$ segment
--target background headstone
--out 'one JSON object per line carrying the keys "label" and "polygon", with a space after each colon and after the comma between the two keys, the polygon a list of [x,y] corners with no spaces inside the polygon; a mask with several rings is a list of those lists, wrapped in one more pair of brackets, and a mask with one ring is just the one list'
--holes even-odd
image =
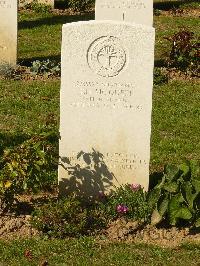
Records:
{"label": "background headstone", "polygon": [[12,65],[15,65],[17,61],[17,4],[18,0],[0,0],[0,64],[4,64],[4,63]]}
{"label": "background headstone", "polygon": [[96,0],[95,15],[95,19],[98,20],[113,20],[131,22],[152,26],[153,22],[153,0]]}
{"label": "background headstone", "polygon": [[[95,193],[110,190],[112,187],[127,183],[140,183],[146,190],[148,187],[149,175],[150,142],[153,74],[154,52],[154,29],[143,25],[106,21],[68,23],[63,26],[62,38],[62,68],[61,87],[60,154],[62,166],[59,167],[59,177],[60,189],[79,190],[83,193]],[[78,168],[71,168],[71,174],[66,170],[70,160],[72,166],[79,164]],[[98,152],[102,154],[105,165],[98,161]],[[90,156],[95,150],[94,157]],[[79,153],[79,159],[76,158]]]}

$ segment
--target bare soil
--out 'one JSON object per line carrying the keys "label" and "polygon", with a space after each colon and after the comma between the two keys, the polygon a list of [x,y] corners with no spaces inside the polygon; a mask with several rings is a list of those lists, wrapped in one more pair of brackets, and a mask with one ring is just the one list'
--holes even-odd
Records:
{"label": "bare soil", "polygon": [[190,8],[186,9],[178,9],[164,10],[160,10],[160,15],[166,16],[170,17],[169,16],[173,17],[175,16],[182,17],[194,17],[192,18],[198,17],[196,18],[200,17],[200,8],[194,8],[196,9]]}
{"label": "bare soil", "polygon": [[[154,244],[165,247],[175,247],[185,242],[193,242],[200,243],[200,230],[186,227],[184,228],[179,228],[173,227],[167,228],[163,227],[159,228],[150,225],[143,227],[137,222],[132,221],[128,221],[122,218],[121,218],[113,222],[108,225],[107,229],[103,230],[97,237],[97,241],[103,243],[116,242],[139,243],[143,243]],[[29,238],[34,236],[38,236],[42,234],[32,227],[30,223],[31,215],[29,214],[23,215],[25,214],[18,215],[6,214],[0,216],[0,239],[6,240],[10,240],[22,238]]]}
{"label": "bare soil", "polygon": [[156,244],[161,246],[172,247],[178,246],[184,242],[195,242],[200,243],[200,230],[196,229],[188,228],[189,227],[181,228],[174,227],[166,228],[165,227],[157,228],[158,227],[147,225],[149,226],[142,227],[136,222],[131,221],[127,221],[123,219],[118,219],[110,224],[107,229],[103,233],[104,238],[100,238],[104,241],[117,242],[122,242],[120,241],[131,243],[141,243]]}

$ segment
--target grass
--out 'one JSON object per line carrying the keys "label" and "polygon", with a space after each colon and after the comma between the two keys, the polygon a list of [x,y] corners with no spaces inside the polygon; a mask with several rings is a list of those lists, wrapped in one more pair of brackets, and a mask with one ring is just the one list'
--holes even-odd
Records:
{"label": "grass", "polygon": [[199,126],[200,108],[199,104],[200,98],[199,84],[184,81],[180,82],[175,81],[169,84],[161,86],[155,86],[154,90],[153,101],[152,128],[151,151],[151,159],[152,169],[166,163],[178,163],[185,159],[196,159],[200,158]]}
{"label": "grass", "polygon": [[[24,64],[28,64],[36,59],[42,60],[47,58],[56,60],[60,61],[61,33],[61,29],[63,24],[83,20],[87,20],[94,19],[94,13],[90,13],[86,15],[58,15],[42,13],[35,13],[23,12],[19,14],[19,62],[23,62]],[[156,60],[160,60],[166,57],[166,54],[169,50],[168,41],[163,38],[171,35],[175,32],[177,32],[182,29],[186,29],[194,32],[198,36],[200,33],[200,28],[195,26],[199,23],[199,18],[185,17],[177,17],[155,16],[154,19],[154,26],[156,29],[156,35],[155,58]]]}
{"label": "grass", "polygon": [[0,80],[1,97],[0,110],[0,122],[1,120],[0,128],[1,132],[19,132],[23,133],[36,132],[48,121],[50,116],[54,116],[58,126],[59,116],[59,91],[60,81],[56,80],[54,81],[50,80],[46,81],[18,81],[8,80],[6,81]]}
{"label": "grass", "polygon": [[16,240],[9,242],[0,241],[0,255],[1,253],[0,265],[18,266],[19,265],[27,266],[36,265],[43,265],[42,262],[47,261],[49,265],[126,265],[199,265],[200,250],[200,246],[193,244],[186,244],[180,247],[172,249],[168,248],[162,248],[157,246],[142,244],[131,244],[119,243],[105,244],[101,245],[95,242],[95,239],[85,237],[80,239],[66,240],[45,240],[38,239],[20,240]]}

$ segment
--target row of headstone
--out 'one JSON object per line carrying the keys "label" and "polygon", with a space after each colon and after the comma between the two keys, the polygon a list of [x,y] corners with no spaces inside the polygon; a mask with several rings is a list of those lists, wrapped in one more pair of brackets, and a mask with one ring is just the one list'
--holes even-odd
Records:
{"label": "row of headstone", "polygon": [[61,62],[62,60],[60,123],[60,152],[59,181],[61,193],[72,191],[81,195],[96,195],[99,191],[107,192],[120,185],[137,183],[148,190],[149,174],[150,144],[152,96],[154,53],[154,45],[155,33],[152,27],[153,7],[153,1],[147,0],[96,0],[96,21],[78,22],[63,25],[62,34],[62,41]]}

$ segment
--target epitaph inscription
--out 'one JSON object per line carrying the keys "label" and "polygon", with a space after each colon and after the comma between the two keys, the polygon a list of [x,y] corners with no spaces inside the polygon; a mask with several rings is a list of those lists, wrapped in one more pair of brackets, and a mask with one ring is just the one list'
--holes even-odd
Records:
{"label": "epitaph inscription", "polygon": [[112,109],[119,108],[135,108],[135,110],[142,110],[142,105],[133,105],[134,99],[134,84],[130,83],[126,83],[98,82],[84,81],[78,80],[80,81],[76,81],[74,85],[77,89],[76,101],[70,102],[69,106],[73,107],[82,108],[89,108],[87,107],[96,108],[114,108]]}
{"label": "epitaph inscription", "polygon": [[[135,154],[127,154],[121,153],[115,152],[117,153],[108,153],[104,154],[103,158],[106,163],[106,164],[110,170],[114,171],[114,170],[120,168],[118,169],[124,170],[122,169],[130,170],[130,171],[142,166],[145,166],[147,163],[144,159],[138,158],[139,157]],[[87,167],[88,164],[85,162],[80,158],[77,161],[77,154],[74,150],[73,152],[72,150],[70,158],[69,156],[68,159],[71,165],[75,165],[77,164],[82,168]]]}

